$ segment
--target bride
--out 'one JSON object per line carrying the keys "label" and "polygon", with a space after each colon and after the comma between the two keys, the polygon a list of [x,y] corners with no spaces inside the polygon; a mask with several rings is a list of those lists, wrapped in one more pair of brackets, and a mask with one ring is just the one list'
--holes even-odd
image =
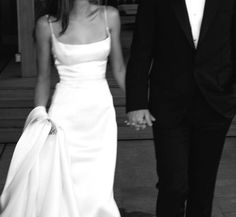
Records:
{"label": "bride", "polygon": [[[15,149],[4,189],[1,198],[1,217],[120,217],[119,211],[113,197],[113,186],[116,161],[117,139],[117,126],[113,100],[105,77],[107,62],[109,55],[114,76],[120,87],[124,90],[125,71],[120,42],[120,20],[118,11],[114,8],[97,5],[92,3],[88,0],[52,0],[48,8],[48,13],[37,21],[36,28],[38,75],[35,93],[35,107],[29,114],[24,131]],[[50,71],[51,67],[50,60],[52,54],[60,79],[55,89],[49,110],[45,110],[50,94]]]}

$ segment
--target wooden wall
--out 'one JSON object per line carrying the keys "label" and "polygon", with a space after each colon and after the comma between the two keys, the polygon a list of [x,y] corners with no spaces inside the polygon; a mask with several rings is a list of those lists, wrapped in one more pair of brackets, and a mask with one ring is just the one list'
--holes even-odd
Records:
{"label": "wooden wall", "polygon": [[32,0],[17,0],[18,23],[19,43],[19,50],[21,54],[21,73],[22,77],[31,77],[36,75],[36,60],[35,47],[33,37],[33,32],[35,24],[34,18],[35,16],[34,1]]}

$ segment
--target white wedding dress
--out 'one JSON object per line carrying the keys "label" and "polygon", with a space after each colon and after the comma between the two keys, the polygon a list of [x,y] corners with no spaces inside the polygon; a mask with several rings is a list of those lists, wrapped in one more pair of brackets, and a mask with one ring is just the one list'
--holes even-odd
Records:
{"label": "white wedding dress", "polygon": [[[110,52],[111,39],[108,27],[106,24],[107,38],[101,41],[88,44],[77,45],[61,43],[55,36],[50,22],[52,33],[52,49],[57,69],[61,80],[56,86],[51,105],[48,114],[49,118],[55,123],[57,130],[56,135],[48,135],[51,126],[45,117],[38,121],[31,119],[16,147],[5,186],[1,198],[1,217],[120,217],[119,211],[113,197],[113,187],[117,150],[117,127],[113,100],[105,76],[108,56]],[[107,25],[106,11],[105,9],[105,22]]]}

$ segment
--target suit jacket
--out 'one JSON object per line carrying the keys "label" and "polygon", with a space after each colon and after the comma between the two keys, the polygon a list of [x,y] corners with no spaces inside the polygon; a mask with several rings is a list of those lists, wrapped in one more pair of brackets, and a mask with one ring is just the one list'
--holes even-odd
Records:
{"label": "suit jacket", "polygon": [[228,118],[232,118],[236,110],[236,92],[234,88],[236,81],[236,0],[206,0],[203,19],[197,48],[194,47],[190,23],[189,20],[185,0],[141,0],[136,20],[134,36],[131,48],[131,55],[128,63],[126,80],[127,96],[127,111],[149,108],[153,114],[157,116],[158,120],[168,124],[180,119],[188,107],[197,88],[201,91],[209,104],[218,112]]}

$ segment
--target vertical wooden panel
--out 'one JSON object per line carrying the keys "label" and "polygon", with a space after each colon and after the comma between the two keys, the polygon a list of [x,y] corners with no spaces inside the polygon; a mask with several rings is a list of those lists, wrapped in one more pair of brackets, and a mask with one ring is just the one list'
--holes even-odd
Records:
{"label": "vertical wooden panel", "polygon": [[21,58],[21,73],[22,77],[29,77],[36,76],[36,59],[35,46],[33,38],[33,31],[35,23],[34,2],[34,0],[17,0],[18,12],[18,25],[19,29],[18,31],[19,35],[19,39]]}

